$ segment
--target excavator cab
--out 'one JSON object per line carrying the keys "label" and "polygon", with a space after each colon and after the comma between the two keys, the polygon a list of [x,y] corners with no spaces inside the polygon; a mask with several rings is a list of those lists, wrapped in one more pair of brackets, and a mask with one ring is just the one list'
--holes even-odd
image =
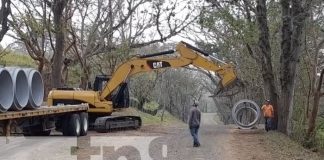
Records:
{"label": "excavator cab", "polygon": [[106,83],[110,80],[110,76],[106,75],[97,75],[95,78],[95,80],[93,84],[93,90],[96,91],[102,91],[102,90]]}
{"label": "excavator cab", "polygon": [[[113,103],[113,107],[116,108],[125,108],[129,107],[129,92],[128,85],[125,81],[124,83],[122,83],[115,89],[111,95],[106,98],[107,101],[112,101]],[[110,76],[106,75],[97,75],[93,84],[93,90],[101,92],[106,84],[110,79]]]}

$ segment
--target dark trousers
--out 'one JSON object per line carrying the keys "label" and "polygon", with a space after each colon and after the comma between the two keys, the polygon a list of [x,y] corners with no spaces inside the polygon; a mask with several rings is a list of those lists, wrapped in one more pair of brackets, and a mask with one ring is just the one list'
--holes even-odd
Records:
{"label": "dark trousers", "polygon": [[267,131],[272,130],[272,118],[270,117],[265,117],[265,130]]}
{"label": "dark trousers", "polygon": [[198,134],[199,126],[190,126],[189,129],[190,127],[190,132],[193,138],[193,141],[194,145],[200,145],[198,137]]}

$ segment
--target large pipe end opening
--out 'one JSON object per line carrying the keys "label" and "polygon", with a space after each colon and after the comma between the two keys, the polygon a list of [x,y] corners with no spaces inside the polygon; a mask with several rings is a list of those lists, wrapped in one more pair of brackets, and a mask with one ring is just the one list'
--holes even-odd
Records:
{"label": "large pipe end opening", "polygon": [[10,74],[6,69],[2,68],[0,68],[0,104],[0,112],[5,112],[12,106],[14,99],[14,92],[13,81]]}
{"label": "large pipe end opening", "polygon": [[25,107],[27,106],[29,97],[28,85],[28,81],[27,77],[25,73],[21,68],[13,67],[6,67],[6,68],[10,73],[11,77],[13,81],[14,97],[14,102],[11,107],[10,110],[21,110]]}
{"label": "large pipe end opening", "polygon": [[234,121],[240,128],[244,129],[248,129],[252,128],[256,125],[257,125],[261,115],[261,111],[259,106],[253,101],[245,99],[244,99],[237,102],[232,109],[232,117]]}
{"label": "large pipe end opening", "polygon": [[38,71],[34,70],[30,73],[32,74],[30,86],[31,97],[30,97],[32,101],[32,107],[34,108],[38,108],[43,103],[44,93],[44,87],[42,77],[40,73]]}
{"label": "large pipe end opening", "polygon": [[27,106],[29,98],[28,84],[28,80],[26,75],[24,71],[20,69],[17,69],[17,71],[15,83],[15,93],[16,103],[16,107],[18,110],[22,109]]}

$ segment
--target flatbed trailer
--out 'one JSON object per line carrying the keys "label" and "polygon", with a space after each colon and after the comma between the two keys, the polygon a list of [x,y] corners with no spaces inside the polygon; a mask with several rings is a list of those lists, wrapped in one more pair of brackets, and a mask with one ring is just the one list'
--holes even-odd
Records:
{"label": "flatbed trailer", "polygon": [[49,107],[45,106],[41,106],[40,108],[32,110],[10,111],[4,113],[0,113],[0,125],[2,129],[2,136],[10,136],[13,130],[19,130],[26,136],[45,136],[50,135],[51,131],[54,129],[63,133],[64,136],[83,136],[87,134],[89,124],[88,121],[88,114],[87,112],[89,108],[87,104],[80,104],[76,105],[69,105],[53,106]]}

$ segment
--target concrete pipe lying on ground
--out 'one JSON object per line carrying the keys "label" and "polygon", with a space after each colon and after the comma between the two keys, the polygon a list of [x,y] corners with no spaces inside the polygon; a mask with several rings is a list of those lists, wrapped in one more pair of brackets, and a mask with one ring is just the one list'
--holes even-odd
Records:
{"label": "concrete pipe lying on ground", "polygon": [[28,79],[28,83],[29,99],[28,104],[26,108],[31,109],[35,109],[40,107],[43,101],[44,95],[44,89],[43,80],[41,75],[38,71],[34,69],[28,68],[29,69],[24,69]]}
{"label": "concrete pipe lying on ground", "polygon": [[9,71],[4,68],[0,68],[0,112],[5,112],[12,106],[14,99],[14,95],[13,82],[10,74]]}
{"label": "concrete pipe lying on ground", "polygon": [[[259,106],[253,101],[245,99],[239,101],[233,106],[232,111],[232,117],[234,121],[240,128],[245,129],[250,129],[254,127],[258,122],[260,118],[261,114],[261,111]],[[240,121],[238,117],[240,112],[244,110],[249,110],[253,113],[254,117],[253,121],[247,124],[244,123]]]}
{"label": "concrete pipe lying on ground", "polygon": [[[248,129],[253,128],[258,120],[258,114],[256,110],[251,107],[247,106],[249,107],[239,107],[235,114],[236,114],[234,118],[233,119],[235,118],[235,120],[234,120],[239,127],[241,128]],[[251,111],[249,116],[251,116],[252,117],[248,117],[248,112],[246,111]],[[248,118],[248,121],[247,119],[243,119],[244,115],[246,117],[244,118]],[[242,116],[241,118],[239,117]],[[250,120],[253,119],[252,121]]]}
{"label": "concrete pipe lying on ground", "polygon": [[28,92],[28,84],[27,77],[24,71],[20,68],[10,67],[6,67],[6,68],[10,73],[13,82],[14,98],[14,102],[10,108],[10,110],[21,110],[27,106],[29,93]]}

